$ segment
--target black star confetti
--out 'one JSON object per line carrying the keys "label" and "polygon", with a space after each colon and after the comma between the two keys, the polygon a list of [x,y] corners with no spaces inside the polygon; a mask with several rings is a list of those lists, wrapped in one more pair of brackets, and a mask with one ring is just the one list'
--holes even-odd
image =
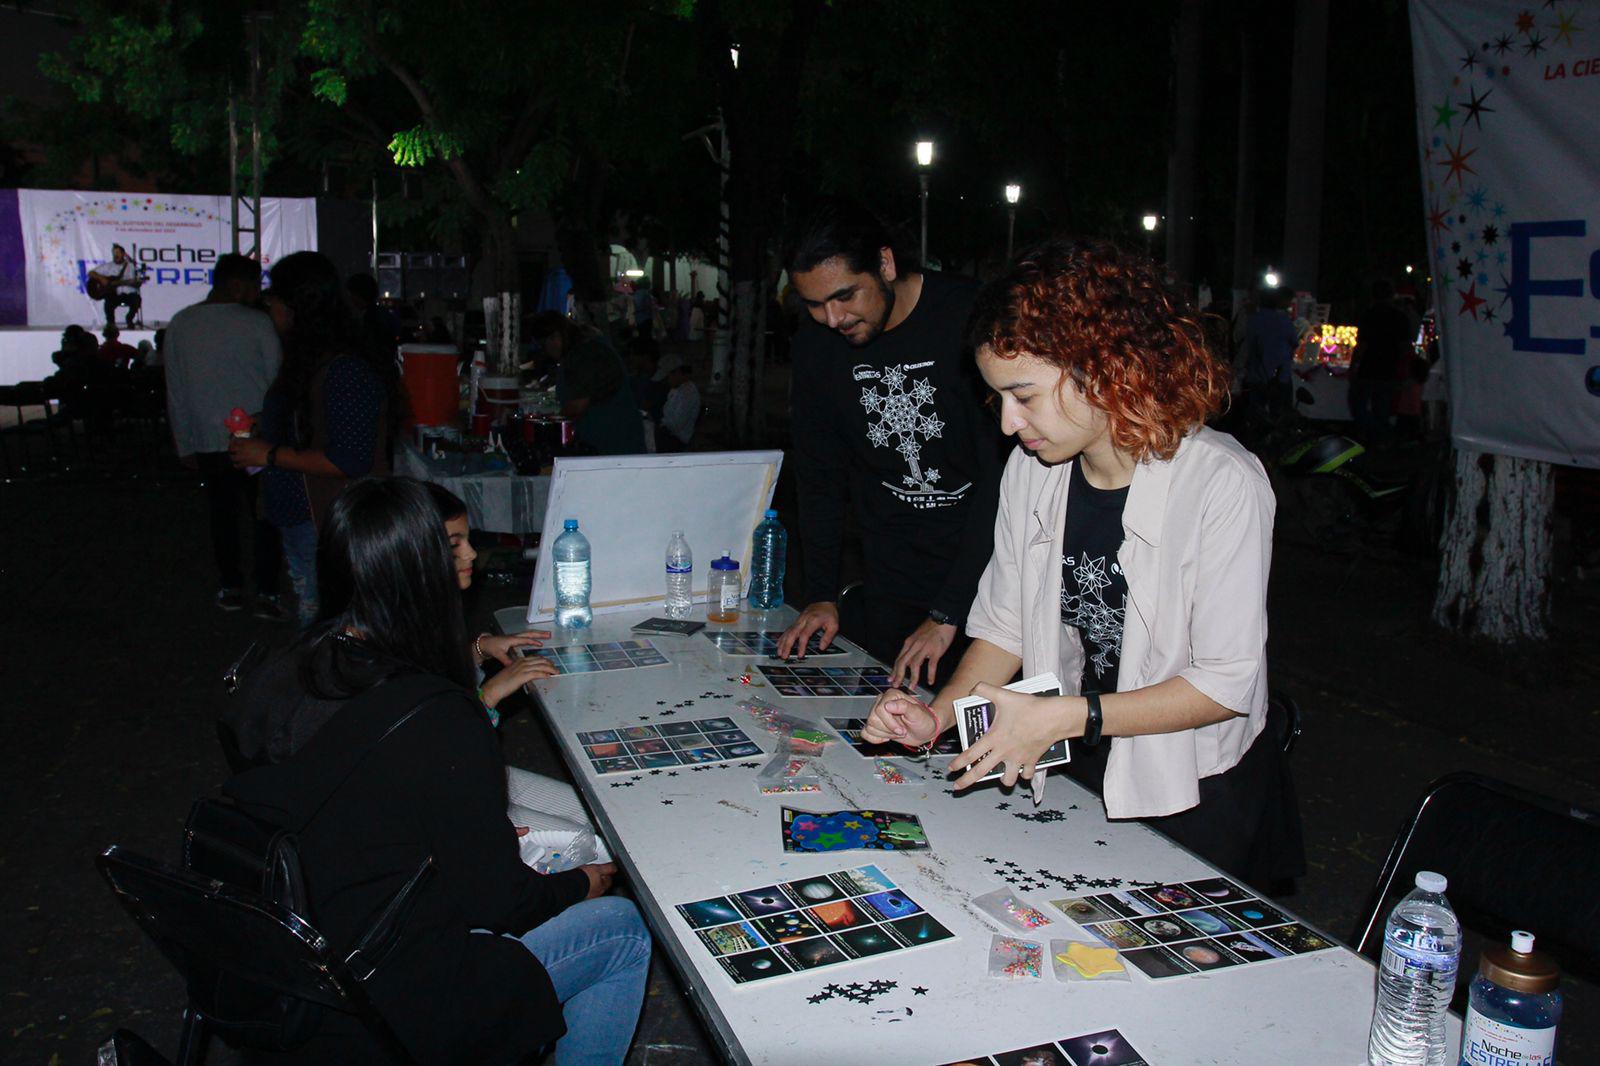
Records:
{"label": "black star confetti", "polygon": [[836,998],[840,998],[862,1004],[869,1004],[898,987],[898,983],[894,981],[876,980],[864,984],[858,982],[842,986],[835,984],[826,985],[821,992],[807,998],[807,1002],[813,1004]]}
{"label": "black star confetti", "polygon": [[926,987],[914,986],[912,990],[913,994],[917,996],[923,996],[927,994],[928,990]]}
{"label": "black star confetti", "polygon": [[1022,820],[1041,823],[1054,822],[1066,820],[1064,813],[1058,810],[1047,808],[1032,812],[1012,812],[1012,816]]}
{"label": "black star confetti", "polygon": [[664,799],[660,801],[662,805],[673,805],[674,800],[668,799]]}
{"label": "black star confetti", "polygon": [[653,769],[649,771],[649,776],[657,776],[661,775],[663,771],[659,769]]}
{"label": "black star confetti", "polygon": [[1010,806],[1010,802],[1001,802],[996,805],[996,810],[1007,810]]}
{"label": "black star confetti", "polygon": [[667,776],[670,777],[677,777],[679,772],[675,771],[668,771]]}
{"label": "black star confetti", "polygon": [[1093,841],[1096,846],[1108,846],[1108,843],[1104,840],[1098,840]]}

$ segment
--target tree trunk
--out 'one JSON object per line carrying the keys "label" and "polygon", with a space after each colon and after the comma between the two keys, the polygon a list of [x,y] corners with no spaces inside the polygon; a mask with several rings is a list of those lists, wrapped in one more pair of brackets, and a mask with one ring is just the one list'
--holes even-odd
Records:
{"label": "tree trunk", "polygon": [[1195,267],[1195,191],[1200,119],[1201,72],[1204,14],[1204,0],[1183,0],[1179,18],[1175,75],[1173,86],[1174,126],[1169,162],[1167,223],[1167,262],[1169,271],[1184,283],[1193,283]]}
{"label": "tree trunk", "polygon": [[1486,453],[1456,451],[1455,495],[1447,517],[1433,617],[1436,623],[1455,632],[1504,644],[1548,638],[1554,481],[1549,463]]}
{"label": "tree trunk", "polygon": [[758,282],[742,279],[733,285],[732,299],[731,349],[732,371],[732,402],[731,406],[733,441],[742,446],[750,441],[752,420],[751,407],[755,347],[760,340],[756,333]]}
{"label": "tree trunk", "polygon": [[1236,179],[1232,282],[1232,304],[1236,320],[1246,297],[1255,287],[1254,241],[1255,219],[1255,97],[1259,51],[1254,42],[1254,26],[1242,26],[1239,36],[1240,52],[1240,84],[1238,101]]}
{"label": "tree trunk", "polygon": [[1324,158],[1327,50],[1328,0],[1298,0],[1296,5],[1287,165],[1283,276],[1288,289],[1316,293],[1318,285]]}

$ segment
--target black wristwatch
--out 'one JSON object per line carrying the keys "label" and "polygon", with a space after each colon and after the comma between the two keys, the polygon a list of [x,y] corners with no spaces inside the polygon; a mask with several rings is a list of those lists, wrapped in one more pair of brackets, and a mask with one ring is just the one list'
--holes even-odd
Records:
{"label": "black wristwatch", "polygon": [[1081,739],[1083,744],[1089,747],[1094,747],[1098,745],[1101,739],[1103,724],[1103,713],[1099,693],[1086,693],[1084,697],[1087,704],[1087,714],[1084,733]]}
{"label": "black wristwatch", "polygon": [[953,618],[941,610],[931,608],[928,612],[928,617],[937,624],[944,625],[952,625],[959,628],[961,624],[960,620]]}
{"label": "black wristwatch", "polygon": [[277,466],[277,455],[280,445],[274,445],[268,449],[266,467],[275,469]]}

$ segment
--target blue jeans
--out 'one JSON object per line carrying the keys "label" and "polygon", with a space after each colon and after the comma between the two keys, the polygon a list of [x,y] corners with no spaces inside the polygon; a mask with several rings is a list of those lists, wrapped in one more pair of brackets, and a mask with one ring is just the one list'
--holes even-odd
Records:
{"label": "blue jeans", "polygon": [[633,902],[610,895],[579,903],[518,938],[543,964],[562,1003],[567,1032],[556,1044],[554,1066],[616,1066],[624,1061],[632,1041],[643,1000],[651,950],[651,938]]}
{"label": "blue jeans", "polygon": [[289,575],[291,587],[297,600],[296,621],[302,629],[309,627],[315,620],[318,611],[316,562],[317,534],[314,522],[309,521],[280,529],[283,554]]}

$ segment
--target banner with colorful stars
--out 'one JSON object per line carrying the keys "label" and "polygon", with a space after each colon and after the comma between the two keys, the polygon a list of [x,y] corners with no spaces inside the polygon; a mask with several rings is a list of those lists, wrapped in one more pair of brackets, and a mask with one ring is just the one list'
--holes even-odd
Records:
{"label": "banner with colorful stars", "polygon": [[[87,296],[88,272],[112,258],[112,244],[120,244],[141,269],[146,280],[142,290],[144,322],[165,323],[179,310],[206,298],[216,257],[232,249],[230,199],[224,196],[91,192],[20,189],[0,198],[0,213],[16,212],[11,220],[0,216],[0,234],[14,227],[16,243],[5,241],[0,253],[0,324],[56,327],[97,323],[104,317],[100,305]],[[317,248],[317,216],[315,199],[262,199],[261,258],[265,267],[288,253]],[[14,291],[21,281],[23,294]]]}
{"label": "banner with colorful stars", "polygon": [[1453,439],[1459,448],[1600,468],[1600,6],[1572,0],[1411,0],[1417,114],[1434,303],[1450,390]]}

